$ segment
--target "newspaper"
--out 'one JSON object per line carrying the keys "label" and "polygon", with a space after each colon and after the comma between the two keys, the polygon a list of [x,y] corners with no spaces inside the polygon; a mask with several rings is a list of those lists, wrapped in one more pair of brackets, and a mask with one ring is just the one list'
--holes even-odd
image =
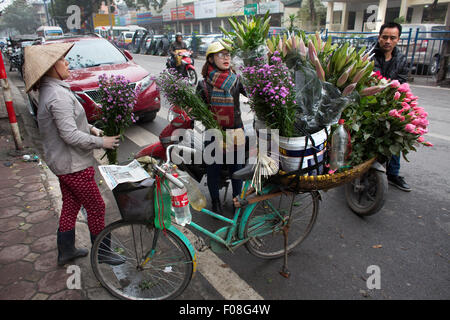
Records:
{"label": "newspaper", "polygon": [[120,166],[118,165],[109,165],[99,166],[98,168],[110,190],[113,190],[118,184],[128,182],[135,182],[150,178],[149,173],[143,169],[136,159],[127,165]]}

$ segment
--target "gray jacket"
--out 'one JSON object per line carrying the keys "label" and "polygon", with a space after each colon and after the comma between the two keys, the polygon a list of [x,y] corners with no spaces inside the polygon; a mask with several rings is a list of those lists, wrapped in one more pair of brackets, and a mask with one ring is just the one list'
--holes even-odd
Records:
{"label": "gray jacket", "polygon": [[90,135],[90,129],[92,126],[88,124],[84,109],[78,101],[70,89],[69,85],[63,81],[50,77],[45,77],[41,80],[39,92],[39,105],[37,118],[44,151],[44,158],[52,172],[56,175],[60,175],[78,172],[96,164],[95,158],[93,156],[93,149],[101,148],[103,144],[103,138]]}

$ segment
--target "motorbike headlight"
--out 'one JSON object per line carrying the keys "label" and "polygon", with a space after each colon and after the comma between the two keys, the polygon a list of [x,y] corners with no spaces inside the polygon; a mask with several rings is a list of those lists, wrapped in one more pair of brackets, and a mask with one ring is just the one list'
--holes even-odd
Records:
{"label": "motorbike headlight", "polygon": [[140,85],[141,89],[141,92],[146,90],[153,82],[153,79],[150,74],[144,78],[140,81],[139,80],[138,85]]}

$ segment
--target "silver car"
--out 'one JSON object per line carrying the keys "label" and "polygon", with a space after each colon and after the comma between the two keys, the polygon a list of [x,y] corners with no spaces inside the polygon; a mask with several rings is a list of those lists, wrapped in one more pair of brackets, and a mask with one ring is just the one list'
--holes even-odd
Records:
{"label": "silver car", "polygon": [[[450,32],[437,32],[440,31],[445,31],[447,27],[441,24],[403,24],[401,40],[397,46],[406,54],[406,51],[408,51],[407,57],[408,61],[417,67],[418,73],[427,74],[425,73],[433,74],[437,72],[438,70],[443,41],[447,41],[450,40]],[[411,30],[411,38],[409,42],[409,47],[407,40],[409,36],[410,28]],[[416,33],[418,29],[420,33]]]}

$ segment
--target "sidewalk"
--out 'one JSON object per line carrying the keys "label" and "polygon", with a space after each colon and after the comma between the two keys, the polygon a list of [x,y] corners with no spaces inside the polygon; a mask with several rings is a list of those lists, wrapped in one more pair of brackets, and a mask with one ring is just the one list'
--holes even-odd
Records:
{"label": "sidewalk", "polygon": [[[0,183],[0,299],[34,299],[39,300],[52,299],[83,299],[86,295],[80,290],[69,290],[66,285],[68,275],[64,267],[58,268],[56,264],[57,251],[56,246],[56,232],[58,224],[58,218],[50,192],[51,188],[46,180],[42,167],[36,162],[26,162],[22,160],[22,155],[15,152],[15,145],[10,131],[8,119],[2,118],[0,122],[0,175],[2,179]],[[34,151],[28,148],[24,151]],[[23,145],[27,145],[26,139]]]}
{"label": "sidewalk", "polygon": [[[79,267],[81,288],[69,289],[67,285],[73,283],[74,273],[68,265],[57,267],[57,255],[56,236],[61,205],[61,195],[57,178],[43,162],[24,162],[23,154],[36,154],[41,158],[40,146],[36,142],[39,136],[33,120],[23,115],[27,112],[25,102],[20,92],[23,88],[12,73],[10,81],[15,109],[25,149],[19,153],[16,149],[5,109],[3,94],[0,89],[0,161],[0,239],[0,300],[70,300],[91,299],[95,300],[114,299],[100,286],[91,269],[89,256],[70,263]],[[79,214],[76,227],[76,245],[87,249],[91,247],[86,220]],[[109,216],[107,222],[117,219],[114,208],[108,208],[111,202],[105,199]],[[101,187],[102,194],[105,189]]]}

